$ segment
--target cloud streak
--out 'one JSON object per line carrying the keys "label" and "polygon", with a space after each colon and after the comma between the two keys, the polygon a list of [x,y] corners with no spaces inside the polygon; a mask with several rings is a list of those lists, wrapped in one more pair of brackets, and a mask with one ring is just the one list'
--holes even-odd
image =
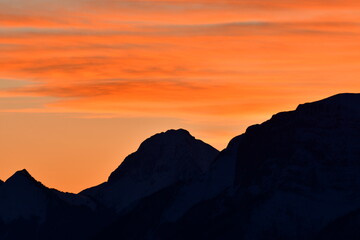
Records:
{"label": "cloud streak", "polygon": [[[3,97],[56,97],[58,100],[42,104],[47,112],[54,108],[74,112],[83,110],[96,112],[103,108],[118,114],[122,111],[125,116],[132,108],[139,114],[144,111],[143,104],[149,113],[156,109],[157,114],[167,114],[175,103],[180,114],[218,115],[213,106],[231,112],[230,101],[238,112],[261,112],[270,106],[262,107],[261,103],[252,108],[240,107],[242,103],[259,98],[274,100],[278,94],[288,97],[309,92],[313,85],[323,86],[327,83],[341,91],[351,86],[359,87],[357,79],[360,75],[357,66],[360,54],[354,50],[360,48],[360,21],[358,17],[360,7],[358,1],[304,1],[300,4],[283,0],[267,1],[170,0],[166,1],[155,0],[101,1],[97,0],[67,1],[47,1],[39,0],[27,2],[21,0],[0,1],[0,65],[0,78],[25,80],[32,85],[0,91]],[[328,87],[316,93],[332,92]],[[345,80],[339,84],[336,80],[345,76]],[[191,103],[199,104],[199,108],[191,107]]]}

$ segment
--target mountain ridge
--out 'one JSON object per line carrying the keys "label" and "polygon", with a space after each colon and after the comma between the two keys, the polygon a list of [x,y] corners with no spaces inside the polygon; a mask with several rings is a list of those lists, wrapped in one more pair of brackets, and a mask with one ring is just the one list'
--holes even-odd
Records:
{"label": "mountain ridge", "polygon": [[[137,168],[141,170],[145,168],[154,167],[149,165],[145,166],[130,166],[136,161],[140,161],[145,162],[145,160],[152,161],[159,161],[159,159],[163,153],[157,154],[160,156],[153,156],[153,158],[143,159],[142,160],[141,156],[137,159],[133,156],[137,154],[154,154],[156,148],[161,148],[160,152],[161,151],[174,145],[186,148],[186,147],[190,147],[193,142],[197,144],[202,144],[207,147],[209,151],[218,152],[216,149],[200,140],[196,139],[186,130],[181,129],[171,129],[164,132],[155,134],[141,143],[137,151],[131,154],[127,157],[125,159],[116,170],[111,173],[109,177],[108,182],[116,181],[116,179],[120,176],[118,175],[127,174]],[[201,171],[205,170],[206,166],[202,166],[205,164],[197,160],[199,159],[194,158],[194,160]],[[172,149],[172,151],[178,151],[176,152],[170,152],[166,154],[178,155],[182,153],[176,149]],[[147,173],[142,172],[143,175]],[[181,146],[179,145],[186,145],[187,146]]]}
{"label": "mountain ridge", "polygon": [[[183,129],[173,130],[173,129],[152,136],[145,140],[139,147],[137,151],[129,155],[110,176],[108,181],[92,188],[87,189],[79,193],[95,198],[103,204],[114,208],[120,211],[130,204],[138,200],[178,181],[185,181],[197,175],[200,175],[209,168],[218,153],[218,150],[192,136],[189,132]],[[127,195],[120,194],[125,191]]]}
{"label": "mountain ridge", "polygon": [[[248,127],[244,133],[231,139],[226,148],[220,152],[200,140],[196,139],[185,129],[171,130],[156,134],[144,141],[135,152],[129,155],[120,166],[111,173],[107,182],[75,194],[66,195],[53,189],[43,188],[58,200],[54,201],[43,211],[52,213],[50,220],[43,217],[48,230],[41,230],[51,235],[55,228],[62,226],[70,232],[69,220],[73,214],[79,222],[85,221],[76,233],[76,239],[172,239],[219,239],[270,240],[274,239],[311,240],[337,239],[331,236],[346,236],[347,240],[358,240],[360,222],[360,95],[344,93],[332,96],[316,102],[301,104],[293,111],[277,113],[265,122]],[[6,208],[2,202],[11,183],[22,182],[39,183],[25,170],[17,172],[2,184],[0,180],[0,212]],[[0,239],[8,233],[0,221]],[[32,188],[25,188],[25,200],[27,192]],[[40,239],[35,236],[29,239]]]}
{"label": "mountain ridge", "polygon": [[[166,190],[154,194],[131,209],[129,214],[119,218],[115,225],[99,233],[98,238],[116,236],[122,239],[145,239],[150,235],[152,239],[187,239],[191,238],[208,239],[255,239],[259,240],[280,239],[313,239],[329,224],[339,218],[360,208],[360,193],[359,163],[360,155],[360,129],[358,116],[350,110],[360,105],[360,94],[349,95],[345,94],[332,97],[320,101],[299,106],[296,110],[276,114],[270,119],[261,124],[250,126],[245,133],[232,139],[225,150],[221,152],[211,169],[215,169],[213,173],[209,172],[205,178],[193,179],[190,185],[174,185]],[[141,224],[142,233],[139,233],[139,226],[135,227],[137,219],[143,219],[141,215],[146,215],[148,220]],[[225,182],[214,194],[208,194],[221,179]],[[223,176],[230,176],[231,166],[235,166],[234,180]],[[166,201],[166,207],[155,203],[162,200]],[[182,209],[182,203],[190,201],[190,204]],[[225,162],[230,164],[220,172]],[[210,184],[208,191],[203,189]],[[156,218],[157,226],[152,222]],[[177,215],[178,210],[184,211]],[[150,206],[156,207],[156,212]],[[127,228],[126,232],[120,231]]]}

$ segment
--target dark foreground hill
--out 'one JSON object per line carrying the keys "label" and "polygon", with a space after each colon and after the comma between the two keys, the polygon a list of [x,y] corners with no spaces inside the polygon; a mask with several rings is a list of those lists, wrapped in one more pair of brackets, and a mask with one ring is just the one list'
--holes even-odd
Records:
{"label": "dark foreground hill", "polygon": [[292,239],[360,239],[360,161],[360,94],[340,94],[317,102],[300,105],[295,111],[279,113],[264,123],[249,127],[245,133],[232,139],[227,148],[220,152],[203,142],[194,138],[186,130],[171,130],[154,136],[143,142],[136,153],[130,154],[110,176],[107,182],[83,191],[79,194],[67,194],[47,188],[35,180],[25,171],[18,172],[4,183],[0,182],[0,239],[170,239]]}

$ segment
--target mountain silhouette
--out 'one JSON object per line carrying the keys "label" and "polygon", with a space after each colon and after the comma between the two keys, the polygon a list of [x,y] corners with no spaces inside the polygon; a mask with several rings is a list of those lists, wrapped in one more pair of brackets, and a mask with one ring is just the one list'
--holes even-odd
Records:
{"label": "mountain silhouette", "polygon": [[130,204],[140,199],[175,183],[188,180],[207,171],[218,153],[218,150],[203,142],[194,138],[187,130],[180,129],[178,130],[170,130],[163,133],[157,134],[144,141],[136,152],[128,156],[121,164],[110,176],[108,181],[98,186],[86,190],[80,193],[85,195],[90,196],[110,208],[114,208],[118,211],[122,210]]}
{"label": "mountain silhouette", "polygon": [[103,215],[108,212],[103,209],[90,199],[79,195],[61,192],[54,189],[50,189],[34,179],[25,169],[15,173],[0,186],[0,239],[4,240],[13,239],[39,239],[43,240],[48,239],[87,239],[97,232],[94,231],[107,220],[112,218],[110,214]]}
{"label": "mountain silhouette", "polygon": [[189,132],[183,129],[177,130],[169,130],[163,133],[157,134],[144,141],[136,152],[128,156],[124,161],[110,176],[108,182],[115,182],[126,176],[130,176],[134,178],[143,179],[147,179],[153,176],[157,177],[162,174],[168,175],[173,174],[175,178],[183,180],[190,178],[195,174],[199,174],[207,171],[213,160],[219,152],[209,145],[191,136]]}
{"label": "mountain silhouette", "polygon": [[326,226],[340,217],[359,208],[360,166],[360,118],[359,112],[360,94],[341,94],[317,102],[300,105],[296,110],[277,114],[262,124],[249,127],[245,133],[237,139],[238,143],[236,162],[236,174],[233,186],[222,194],[195,206],[176,224],[176,228],[181,227],[182,238],[193,236],[210,239],[312,239]]}
{"label": "mountain silhouette", "polygon": [[[30,218],[32,217],[43,218],[45,214],[46,203],[47,195],[47,190],[42,184],[38,182],[25,170],[21,170],[12,175],[0,188],[0,217],[2,220],[7,222],[19,218]],[[23,203],[26,198],[26,204]]]}
{"label": "mountain silhouette", "polygon": [[254,239],[258,240],[287,239],[295,240],[306,239],[314,240],[331,239],[360,239],[360,213],[360,94],[339,94],[323,100],[299,105],[294,111],[278,113],[264,123],[250,126],[245,133],[232,139],[226,148],[220,152],[209,145],[194,138],[186,129],[172,130],[157,134],[144,141],[136,152],[130,154],[110,176],[107,182],[76,194],[64,193],[48,188],[37,181],[25,170],[17,172],[5,182],[0,182],[0,239],[200,239]]}

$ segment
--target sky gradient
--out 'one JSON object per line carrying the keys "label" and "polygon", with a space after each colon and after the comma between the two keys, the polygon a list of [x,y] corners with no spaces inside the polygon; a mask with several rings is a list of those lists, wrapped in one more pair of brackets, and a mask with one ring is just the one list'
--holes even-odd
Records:
{"label": "sky gradient", "polygon": [[262,0],[167,0],[76,0],[0,0],[0,179],[5,179],[17,170],[25,168],[47,186],[74,192],[103,182],[128,153],[133,152],[144,139],[155,133],[172,128],[187,128],[193,135],[222,150],[231,138],[242,133],[249,125],[262,122],[276,112],[294,109],[300,103],[317,100],[340,92],[360,92],[360,2],[351,0],[314,1]]}

